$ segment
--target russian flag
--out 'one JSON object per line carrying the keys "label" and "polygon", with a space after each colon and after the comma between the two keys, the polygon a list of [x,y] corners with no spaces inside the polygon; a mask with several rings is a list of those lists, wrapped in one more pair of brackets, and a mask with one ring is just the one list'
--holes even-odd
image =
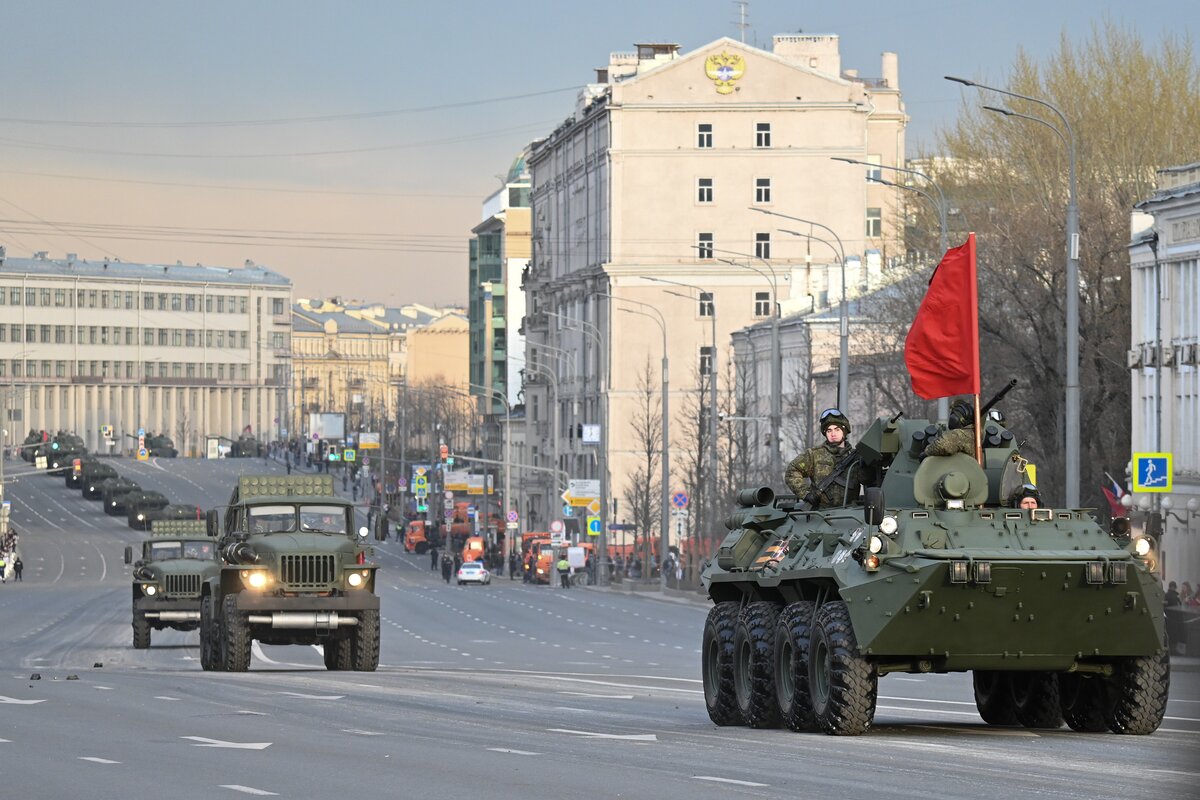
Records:
{"label": "russian flag", "polygon": [[1106,471],[1105,476],[1110,480],[1111,486],[1102,486],[1102,490],[1110,506],[1111,517],[1126,517],[1129,511],[1120,503],[1121,499],[1126,493],[1115,479]]}

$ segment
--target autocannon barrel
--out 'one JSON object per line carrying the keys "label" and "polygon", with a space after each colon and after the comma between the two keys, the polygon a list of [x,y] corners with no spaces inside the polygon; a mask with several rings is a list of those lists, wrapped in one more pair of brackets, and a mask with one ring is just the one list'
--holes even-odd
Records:
{"label": "autocannon barrel", "polygon": [[757,488],[741,490],[737,496],[737,502],[739,506],[743,508],[768,505],[772,503],[774,499],[774,491],[768,486],[763,486]]}

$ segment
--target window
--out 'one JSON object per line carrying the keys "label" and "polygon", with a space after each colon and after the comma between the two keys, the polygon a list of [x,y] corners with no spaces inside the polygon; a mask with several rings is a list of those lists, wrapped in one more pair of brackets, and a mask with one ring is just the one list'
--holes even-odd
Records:
{"label": "window", "polygon": [[186,346],[190,347],[194,347],[196,344],[196,331],[192,329],[188,329],[185,336]]}
{"label": "window", "polygon": [[225,363],[221,363],[217,365],[218,369],[218,380],[224,380],[225,376]]}
{"label": "window", "polygon": [[221,330],[216,331],[216,347],[221,348],[225,348],[225,331]]}
{"label": "window", "polygon": [[180,329],[172,329],[172,346],[182,346],[183,340],[183,331]]}
{"label": "window", "polygon": [[706,149],[713,147],[713,127],[711,123],[699,123],[697,126],[697,147]]}
{"label": "window", "polygon": [[134,366],[135,362],[125,362],[125,379],[134,379]]}
{"label": "window", "polygon": [[94,308],[97,306],[98,294],[98,290],[89,290],[87,294],[87,308]]}
{"label": "window", "polygon": [[108,308],[110,295],[107,291],[100,291],[100,308]]}
{"label": "window", "polygon": [[698,313],[700,317],[712,317],[715,311],[713,293],[709,292],[701,292],[699,296],[699,306]]}
{"label": "window", "polygon": [[153,294],[149,293],[143,293],[143,310],[153,310],[154,306],[154,298]]}
{"label": "window", "polygon": [[41,363],[41,367],[40,371],[41,377],[49,378],[51,375],[51,361],[47,360],[43,360]]}
{"label": "window", "polygon": [[238,313],[243,314],[243,315],[248,313],[248,297],[242,296],[238,298]]}
{"label": "window", "polygon": [[57,307],[64,307],[66,304],[66,291],[63,289],[56,289],[54,293],[54,305]]}
{"label": "window", "polygon": [[37,326],[33,325],[25,325],[25,342],[32,343],[37,341]]}
{"label": "window", "polygon": [[771,178],[756,178],[755,183],[755,203],[771,203]]}
{"label": "window", "polygon": [[54,328],[55,342],[57,344],[67,344],[67,330],[66,326],[58,325]]}
{"label": "window", "polygon": [[770,292],[756,292],[754,298],[754,316],[760,318],[770,316],[771,313]]}
{"label": "window", "polygon": [[197,302],[197,297],[193,294],[187,294],[185,297],[185,310],[190,312],[196,310]]}
{"label": "window", "polygon": [[135,339],[135,329],[131,327],[127,327],[125,330],[125,345],[130,346],[134,345]]}
{"label": "window", "polygon": [[756,147],[761,148],[769,148],[772,146],[771,141],[771,123],[756,123]]}
{"label": "window", "polygon": [[699,233],[697,246],[698,258],[704,260],[712,260],[714,257],[714,239],[712,233]]}
{"label": "window", "polygon": [[182,311],[182,295],[179,293],[172,293],[170,299],[172,311]]}
{"label": "window", "polygon": [[177,378],[182,377],[182,365],[178,362],[173,362],[171,366],[172,372],[172,377]]}
{"label": "window", "polygon": [[13,359],[12,364],[12,376],[17,377],[22,377],[23,373],[23,361]]}
{"label": "window", "polygon": [[143,344],[147,346],[152,346],[154,343],[154,329],[150,328],[143,329]]}
{"label": "window", "polygon": [[239,347],[242,349],[248,349],[248,331],[240,331],[239,334]]}
{"label": "window", "polygon": [[699,178],[697,182],[697,202],[702,203],[709,203],[713,202],[713,178]]}
{"label": "window", "polygon": [[51,302],[51,292],[49,288],[42,288],[39,292],[41,306],[46,307],[50,306]]}
{"label": "window", "polygon": [[873,166],[868,167],[866,176],[868,181],[877,181],[882,178],[880,166],[882,157],[878,154],[869,154],[865,160]]}
{"label": "window", "polygon": [[25,293],[25,305],[31,307],[36,305],[36,289],[27,289]]}
{"label": "window", "polygon": [[272,298],[272,315],[280,315],[284,314],[284,302],[282,298]]}
{"label": "window", "polygon": [[105,345],[109,344],[109,326],[102,326],[100,329],[101,342],[100,343]]}
{"label": "window", "polygon": [[225,303],[226,299],[225,296],[217,296],[217,305],[216,309],[218,313],[225,313]]}
{"label": "window", "polygon": [[10,305],[17,306],[21,305],[21,292],[19,288],[12,288],[10,291]]}
{"label": "window", "polygon": [[158,344],[161,346],[166,346],[168,343],[168,329],[158,329]]}
{"label": "window", "polygon": [[158,310],[167,310],[168,298],[168,293],[157,293],[157,306]]}
{"label": "window", "polygon": [[710,346],[702,346],[699,350],[699,374],[703,376],[711,375],[713,371],[713,348]]}
{"label": "window", "polygon": [[881,208],[868,208],[866,215],[866,236],[877,238],[881,236]]}
{"label": "window", "polygon": [[0,324],[0,342],[5,342],[8,337],[8,327]]}
{"label": "window", "polygon": [[0,305],[4,305],[7,304],[8,294],[8,290],[4,288],[0,288]]}
{"label": "window", "polygon": [[209,313],[213,312],[213,296],[205,296],[205,311]]}
{"label": "window", "polygon": [[771,259],[771,249],[770,232],[764,233],[755,233],[755,256],[761,259]]}
{"label": "window", "polygon": [[168,366],[166,362],[159,362],[159,370],[158,370],[160,378],[166,378],[168,374]]}
{"label": "window", "polygon": [[22,326],[14,323],[10,328],[10,340],[15,343],[18,343],[22,341]]}
{"label": "window", "polygon": [[51,336],[52,326],[48,325],[41,325],[39,328],[39,341],[47,344],[51,342]]}
{"label": "window", "polygon": [[64,361],[60,360],[55,362],[55,378],[66,378],[66,362]]}

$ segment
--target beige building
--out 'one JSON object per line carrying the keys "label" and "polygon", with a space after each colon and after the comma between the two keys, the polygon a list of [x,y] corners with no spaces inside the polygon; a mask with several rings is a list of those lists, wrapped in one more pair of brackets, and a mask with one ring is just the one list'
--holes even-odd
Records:
{"label": "beige building", "polygon": [[[595,443],[579,436],[587,424],[603,423],[605,387],[608,398],[607,446],[610,499],[626,498],[644,446],[633,429],[639,398],[659,392],[664,343],[669,361],[672,460],[677,464],[697,420],[680,416],[710,372],[725,374],[730,333],[769,317],[776,301],[786,313],[827,305],[841,297],[839,249],[862,265],[869,251],[884,261],[897,254],[900,232],[894,229],[897,190],[865,182],[864,169],[831,160],[836,156],[889,165],[902,164],[906,118],[900,95],[896,55],[884,53],[878,78],[865,79],[841,67],[837,36],[776,36],[770,53],[725,37],[686,54],[669,44],[640,44],[634,53],[616,54],[580,94],[572,118],[531,148],[533,261],[525,281],[527,357],[531,365],[526,374],[527,446],[536,463],[549,467],[556,455],[566,478],[599,478],[603,465]],[[558,487],[548,482],[526,498],[526,517],[538,522],[559,514]],[[829,244],[781,232],[811,228],[786,217],[804,218],[830,227],[842,244],[818,227],[810,230]],[[856,290],[866,277],[851,273],[847,287]],[[680,488],[674,469],[671,489]],[[607,355],[607,376],[599,375]]]}
{"label": "beige building", "polygon": [[66,430],[80,434],[91,451],[105,452],[108,446],[100,436],[101,426],[112,426],[114,451],[129,451],[139,429],[172,437],[181,455],[200,454],[206,435],[235,438],[248,429],[263,441],[274,440],[286,424],[290,280],[274,271],[248,263],[242,268],[142,264],[81,260],[73,253],[58,261],[40,253],[31,259],[7,257],[0,247],[0,383],[4,388],[4,424],[9,442],[20,441],[29,429]]}

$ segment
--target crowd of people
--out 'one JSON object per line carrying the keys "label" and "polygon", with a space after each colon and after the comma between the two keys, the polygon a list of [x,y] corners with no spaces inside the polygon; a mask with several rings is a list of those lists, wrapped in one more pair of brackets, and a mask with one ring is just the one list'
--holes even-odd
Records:
{"label": "crowd of people", "polygon": [[22,581],[23,563],[18,552],[19,532],[11,525],[9,530],[0,541],[0,583],[6,583],[11,579],[18,582]]}
{"label": "crowd of people", "polygon": [[1194,592],[1190,582],[1184,581],[1181,586],[1175,581],[1170,581],[1164,597],[1164,605],[1169,608],[1176,607],[1195,609],[1200,608],[1200,587]]}

